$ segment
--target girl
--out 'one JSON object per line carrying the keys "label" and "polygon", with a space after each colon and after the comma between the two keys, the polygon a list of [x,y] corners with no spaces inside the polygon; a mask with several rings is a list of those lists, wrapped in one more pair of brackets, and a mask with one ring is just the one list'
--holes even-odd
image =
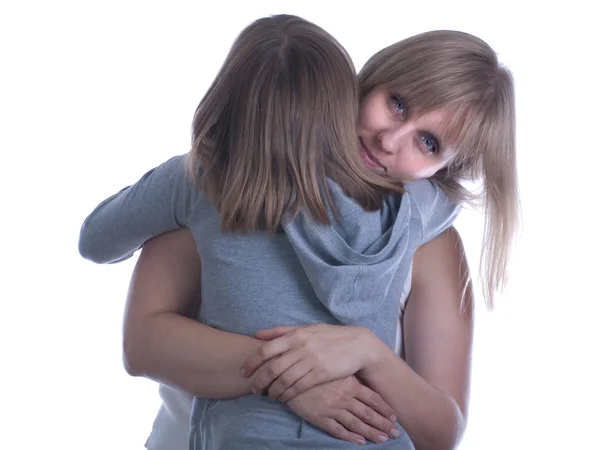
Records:
{"label": "girl", "polygon": [[[472,92],[485,87],[490,93],[487,100],[477,102],[477,97],[467,90],[463,92],[454,93],[456,98],[452,99],[450,93],[445,97],[438,97],[437,102],[446,102],[447,109],[444,109],[444,103],[426,102],[414,102],[414,116],[408,116],[409,107],[405,104],[413,99],[425,100],[419,97],[419,89],[410,91],[410,83],[402,96],[396,93],[385,92],[390,87],[381,82],[379,90],[372,87],[371,91],[365,91],[361,116],[361,126],[366,125],[363,130],[359,126],[359,134],[361,146],[361,156],[366,165],[378,170],[394,175],[400,175],[405,178],[417,178],[426,174],[432,175],[441,168],[440,179],[446,183],[446,189],[455,194],[460,193],[460,188],[454,184],[459,180],[458,176],[470,172],[476,173],[481,156],[477,148],[470,149],[470,144],[481,144],[481,148],[485,148],[490,130],[497,132],[496,128],[503,127],[510,132],[511,121],[506,122],[498,119],[511,119],[510,114],[505,117],[490,115],[490,109],[494,107],[506,107],[504,103],[498,101],[497,89],[499,85],[494,85],[485,80],[473,89]],[[387,211],[391,211],[391,215],[397,214],[393,207],[401,209],[404,203],[414,208],[416,215],[414,216],[419,224],[416,229],[421,228],[421,233],[416,235],[424,239],[416,245],[434,236],[445,228],[454,214],[454,209],[448,208],[446,216],[442,220],[438,220],[433,212],[434,208],[428,209],[424,207],[429,203],[425,202],[419,203],[419,200],[436,200],[442,198],[442,207],[447,204],[439,194],[435,189],[435,185],[425,181],[408,189],[409,195],[402,195],[402,202],[396,203],[391,202],[386,210],[383,202],[383,217]],[[331,232],[331,229],[323,230],[321,226],[305,220],[306,216],[299,214],[294,221],[288,222],[283,221],[283,215],[280,214],[279,219],[269,224],[273,226],[286,222],[286,233],[290,237],[295,250],[303,260],[305,269],[309,270],[316,260],[327,263],[332,254],[322,253],[318,254],[318,260],[313,258],[312,249],[319,249],[316,245],[308,246],[308,252],[302,253],[302,243],[317,244],[321,232]],[[275,416],[284,421],[294,419],[285,416],[285,410],[279,410],[273,402],[267,399],[242,397],[241,403],[223,402],[212,403],[208,401],[198,401],[194,411],[200,415],[195,423],[201,423],[206,427],[210,427],[219,423],[218,418],[231,417],[236,408],[248,410],[248,406],[255,404],[265,412],[277,412]],[[119,217],[112,210],[120,210],[132,200],[137,203],[144,183],[140,183],[135,187],[121,193],[106,203],[96,213],[94,219],[98,219],[98,213],[104,216],[103,220],[109,222],[112,217]],[[208,255],[215,257],[215,263],[211,264],[212,261],[205,264],[205,268],[209,269],[212,265],[217,270],[213,275],[224,272],[228,265],[234,265],[239,255],[227,254],[216,254],[214,249],[209,246],[202,247],[198,242],[203,260]],[[342,308],[336,312],[335,307],[340,305],[334,301],[333,305],[326,305],[335,313],[337,318],[346,323],[350,323],[354,320],[379,320],[379,319],[368,316],[368,304],[358,304],[358,312],[352,311],[346,316],[342,316],[340,311],[344,312]],[[232,326],[232,322],[218,324],[219,311],[208,310],[209,315],[212,315],[212,325],[219,326],[223,328],[239,328],[235,331],[244,333],[243,327],[249,322],[265,322],[264,318],[254,317],[255,321],[240,320]],[[336,448],[337,443],[325,440],[324,436],[317,434],[311,434],[314,430],[308,428],[304,437],[304,443],[310,447],[314,445]],[[173,182],[172,177],[164,176],[164,172],[169,173],[168,164],[161,168],[163,172],[161,176],[161,169],[147,175],[143,181],[149,181],[157,185],[164,179],[166,184],[165,189],[173,191],[173,186],[168,186],[168,182]],[[230,447],[230,442],[222,439],[232,439],[236,434],[225,436],[216,429],[212,429],[210,433],[199,433],[202,439],[215,439],[214,448],[221,446]],[[344,208],[339,208],[338,204],[346,200],[345,194],[352,189],[343,188],[344,192],[340,190],[336,192],[335,188],[339,184],[331,184],[330,193],[334,200],[334,205],[343,212]],[[277,288],[285,287],[281,294],[297,291],[302,296],[309,299],[315,295],[303,290],[302,282],[299,286],[296,282],[292,285],[283,284]],[[319,316],[319,311],[314,308],[319,306],[319,302],[313,304],[309,301],[306,305],[312,321],[332,322],[331,316],[321,320]],[[364,247],[364,241],[360,240],[362,236],[359,232],[350,232],[343,236],[345,244],[349,242],[358,247]],[[125,235],[129,233],[133,235],[138,234],[137,238],[148,239],[148,228],[138,229],[139,223],[134,223],[131,230],[118,230]],[[483,167],[485,175],[486,188],[498,189],[498,177],[493,173],[487,174],[484,163]],[[348,218],[340,214],[343,220],[337,220],[335,224],[339,235],[341,230],[342,234],[349,229],[348,224],[352,224],[352,217]],[[407,171],[408,176],[399,173],[398,169],[406,169],[407,165],[403,163],[402,158],[409,159],[416,164],[409,169],[419,168],[419,173],[413,174]],[[380,331],[376,321],[370,324],[373,332],[378,335],[380,339],[388,344],[389,332],[385,330]],[[284,316],[288,312],[285,308],[278,312],[277,320],[286,323],[297,323],[300,317],[291,315],[287,320]],[[257,446],[266,444],[260,440],[265,437],[244,434],[240,434],[240,438],[245,440],[245,444],[254,440]],[[391,185],[378,181],[371,181],[367,178],[367,183],[378,192],[378,188],[394,189]],[[356,195],[363,201],[363,205],[368,207],[373,205],[369,204],[370,198],[368,194],[361,198],[359,195],[370,192],[357,190],[351,193]],[[82,243],[91,238],[84,235],[84,231],[94,233],[94,223],[89,221],[82,231]],[[377,113],[378,108],[386,114],[380,114],[379,120],[369,124],[364,117],[365,113],[372,119],[377,119],[376,114],[368,114],[369,108]],[[192,205],[197,206],[196,200],[190,201],[190,197],[185,197],[189,194],[185,192],[179,195],[183,200],[183,207]],[[390,284],[392,291],[396,290],[405,277],[396,279],[393,275]],[[154,219],[160,232],[167,231],[164,226],[172,226],[171,223],[157,223],[163,220],[159,217]],[[253,246],[255,238],[266,238],[262,236],[255,236],[244,237],[243,245]],[[201,162],[202,167],[218,167],[219,161],[210,162],[210,158]],[[508,187],[508,195],[512,194],[510,183],[500,183],[500,189],[503,193]],[[199,216],[208,217],[211,212],[210,207],[202,207]],[[203,187],[203,191],[209,198],[211,194],[210,185],[207,181]],[[397,220],[387,228],[392,236],[397,229]],[[239,274],[240,279],[244,279],[244,268],[239,265],[234,273]],[[497,172],[510,171],[511,154],[508,154],[508,164]],[[213,142],[214,135],[200,142],[206,147]],[[257,259],[252,269],[261,275],[261,267]],[[311,280],[314,286],[318,286],[318,278],[319,273],[313,274]],[[325,223],[333,217],[327,210],[328,216],[323,215],[319,218]],[[129,251],[136,248],[142,242],[127,242],[130,247]],[[231,292],[219,292],[223,298],[234,298]],[[317,208],[312,213],[317,219],[322,211]],[[368,341],[373,342],[370,334],[360,333]],[[323,291],[320,299],[323,303],[327,297],[327,291]],[[385,301],[376,307],[380,310],[390,303]],[[257,211],[266,211],[267,204],[261,204]],[[272,286],[264,285],[260,291],[261,295]],[[235,224],[240,217],[233,214],[231,224]],[[407,255],[411,256],[415,248],[410,248],[402,256]],[[225,237],[238,244],[243,241],[236,242],[237,237],[227,236]],[[400,414],[399,401],[393,401],[396,405],[395,410]],[[203,294],[207,294],[206,280],[203,284]],[[500,181],[506,180],[506,174],[500,173]],[[281,430],[289,430],[289,425],[282,424]],[[254,168],[260,176],[260,166],[255,164]],[[218,293],[213,291],[208,297],[216,298]],[[356,366],[347,370],[361,370],[365,368]],[[218,393],[205,395],[223,395],[227,396],[231,394]],[[233,175],[229,178],[235,185],[236,179]],[[485,61],[479,61],[479,68],[485,65]],[[230,138],[223,134],[222,138],[227,142]],[[121,245],[123,241],[118,237],[117,242],[122,249]],[[287,207],[279,211],[294,211]],[[489,145],[490,152],[496,150],[493,146]],[[245,261],[252,263],[253,258],[249,257]],[[435,80],[428,80],[435,88]],[[226,222],[226,215],[222,214],[224,225]],[[269,356],[270,352],[263,352],[263,356]],[[478,128],[472,128],[471,123],[475,123]],[[337,173],[334,171],[326,174],[332,179],[331,173]],[[213,204],[218,204],[218,199],[213,199]],[[240,431],[240,421],[235,423]],[[421,156],[415,153],[415,150],[420,150]],[[233,290],[241,290],[241,288],[233,286]],[[345,298],[341,294],[336,301]],[[427,228],[431,223],[436,223],[433,227]],[[311,241],[311,236],[316,237],[316,241]],[[265,402],[259,404],[251,403],[256,401]],[[211,245],[220,246],[222,242],[217,245],[213,241]],[[175,183],[174,189],[178,189],[179,185]],[[158,209],[158,216],[164,212]],[[276,241],[277,236],[268,239]],[[208,277],[204,280],[216,279],[213,277]],[[206,305],[203,304],[205,313],[207,312]],[[220,130],[214,133],[219,137]],[[308,164],[308,168],[317,167]],[[293,233],[294,230],[298,232],[295,237]],[[251,334],[250,330],[246,330],[246,334]],[[510,219],[505,223],[510,226]],[[339,373],[331,376],[340,377]],[[291,169],[291,173],[299,173]],[[406,246],[411,242],[408,238]],[[384,247],[390,242],[386,240]],[[225,246],[218,249],[219,253]],[[412,230],[409,223],[408,230]],[[270,436],[271,440],[277,436]],[[509,104],[509,113],[512,111]],[[492,198],[491,205],[495,204]],[[204,302],[207,296],[203,295]],[[250,364],[249,371],[253,370]],[[494,213],[493,206],[490,211]],[[402,155],[398,150],[403,150]],[[401,270],[398,272],[405,273],[405,271]],[[308,382],[305,387],[310,387]],[[470,67],[474,70],[478,67]],[[428,131],[433,129],[435,133]],[[271,209],[274,205],[268,205]],[[494,233],[494,227],[490,230]],[[250,274],[246,268],[246,274]],[[509,103],[513,100],[508,98]],[[400,216],[406,217],[405,213]],[[268,175],[265,179],[269,181]],[[337,181],[345,179],[342,177]],[[496,222],[492,220],[495,227]],[[486,158],[492,161],[493,158]],[[315,184],[321,187],[324,185]],[[400,227],[401,231],[406,230]],[[405,96],[407,89],[409,92]],[[247,165],[252,167],[252,163]],[[506,232],[506,228],[501,231]],[[212,449],[213,444],[209,444]],[[216,289],[221,288],[217,285]],[[395,318],[399,317],[396,313]],[[316,227],[316,233],[313,228]],[[510,237],[510,228],[508,235]],[[464,87],[469,83],[465,83]],[[499,211],[503,213],[507,211]],[[243,403],[250,402],[250,404]]]}

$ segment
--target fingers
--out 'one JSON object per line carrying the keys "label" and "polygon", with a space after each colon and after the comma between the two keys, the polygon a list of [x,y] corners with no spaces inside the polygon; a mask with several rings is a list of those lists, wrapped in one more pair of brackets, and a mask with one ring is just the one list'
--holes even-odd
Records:
{"label": "fingers", "polygon": [[316,370],[310,370],[301,378],[280,394],[278,401],[285,403],[315,386],[322,384],[328,381],[324,372]]}
{"label": "fingers", "polygon": [[[283,401],[280,397],[285,391],[290,389],[301,379],[306,376],[310,370],[310,366],[303,361],[301,361],[296,363],[279,375],[272,383],[269,388],[269,396],[271,399]],[[290,399],[297,394],[285,397]],[[282,360],[289,355],[285,355],[279,359]],[[290,354],[290,357],[295,356]]]}
{"label": "fingers", "polygon": [[345,428],[344,426],[335,420],[330,418],[323,419],[323,423],[320,427],[334,437],[342,440],[355,443],[359,445],[365,445],[365,438],[362,436]]}
{"label": "fingers", "polygon": [[361,384],[355,397],[361,402],[371,408],[382,416],[388,419],[393,423],[395,423],[397,419],[394,411],[392,407],[387,404],[378,394],[369,388]]}
{"label": "fingers", "polygon": [[[256,394],[261,394],[264,390],[268,388],[283,374],[296,365],[298,356],[293,352],[275,358],[267,362],[258,369],[253,384],[253,392]],[[285,381],[289,381],[289,379],[299,372],[297,368],[296,370],[286,375],[285,380],[280,381],[280,385]],[[291,382],[295,382],[300,377],[304,375],[303,373]]]}
{"label": "fingers", "polygon": [[399,431],[395,424],[367,405],[356,399],[352,399],[347,406],[347,410],[364,423],[370,426],[379,432],[377,438],[379,443],[386,442],[382,440],[381,435],[385,433],[386,437],[397,438],[399,435]]}
{"label": "fingers", "polygon": [[263,340],[272,340],[282,336],[287,333],[296,329],[300,327],[297,326],[278,326],[273,328],[265,330],[260,330],[255,333],[255,338]]}
{"label": "fingers", "polygon": [[346,410],[339,410],[339,412],[334,416],[335,420],[347,430],[360,436],[362,436],[366,439],[377,444],[388,442],[388,436],[380,431],[372,427],[350,412]]}
{"label": "fingers", "polygon": [[284,337],[279,338],[266,342],[259,347],[259,349],[246,359],[240,370],[240,375],[243,377],[250,377],[255,371],[269,360],[289,350],[290,346],[289,340]]}

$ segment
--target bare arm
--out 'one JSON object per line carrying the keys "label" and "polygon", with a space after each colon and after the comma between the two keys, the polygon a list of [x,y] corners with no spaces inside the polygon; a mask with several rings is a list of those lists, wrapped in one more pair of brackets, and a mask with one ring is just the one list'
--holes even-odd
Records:
{"label": "bare arm", "polygon": [[[197,308],[200,297],[200,262],[193,237],[188,230],[180,230],[151,239],[144,246],[132,277],[127,302],[124,326],[124,363],[129,374],[136,376],[144,376],[165,384],[172,385],[198,396],[221,399],[237,397],[251,393],[252,378],[240,378],[239,368],[244,360],[264,342],[249,337],[216,330],[191,319]],[[393,423],[389,420],[394,411],[375,392],[360,384],[353,376],[316,387],[290,402],[291,409],[309,422],[337,437],[352,442],[363,442],[367,439],[377,443],[380,435],[394,437]]]}
{"label": "bare arm", "polygon": [[[461,241],[457,231],[452,228],[418,250],[414,259],[413,286],[404,317],[404,329],[406,364],[379,340],[379,361],[359,373],[366,384],[380,394],[395,410],[399,421],[405,428],[418,450],[432,449],[439,450],[456,448],[466,427],[470,379],[471,353],[473,334],[473,310],[471,285],[464,286],[469,273]],[[465,292],[464,307],[461,308],[462,292]]]}
{"label": "bare arm", "polygon": [[[254,386],[260,390],[268,388],[270,397],[286,402],[315,385],[355,373],[393,408],[399,421],[406,430],[418,449],[452,450],[458,443],[465,428],[469,381],[472,338],[472,318],[471,285],[465,283],[468,273],[460,239],[455,230],[451,229],[418,250],[414,258],[413,286],[404,317],[406,363],[367,328],[318,324],[301,327],[278,327],[260,332],[259,337],[273,340],[264,344],[244,364],[245,374],[255,377]],[[466,292],[465,307],[461,308],[462,292]]]}
{"label": "bare arm", "polygon": [[239,368],[246,357],[259,347],[261,340],[213,329],[190,318],[196,311],[200,297],[200,261],[193,236],[186,228],[154,238],[144,245],[132,277],[128,294],[124,323],[124,364],[128,373],[134,376],[143,376],[168,385],[172,385],[198,396],[217,399],[237,397],[251,393],[251,380],[240,377]]}

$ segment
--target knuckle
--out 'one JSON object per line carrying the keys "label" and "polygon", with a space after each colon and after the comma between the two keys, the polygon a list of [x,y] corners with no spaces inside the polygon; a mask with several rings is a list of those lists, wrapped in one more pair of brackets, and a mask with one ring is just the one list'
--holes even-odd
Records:
{"label": "knuckle", "polygon": [[350,422],[348,425],[349,429],[353,431],[357,431],[360,428],[361,424],[361,420],[356,417],[354,417]]}
{"label": "knuckle", "polygon": [[343,426],[338,423],[337,423],[333,425],[332,426],[330,432],[334,437],[336,437],[340,438],[343,434],[345,430],[344,430]]}
{"label": "knuckle", "polygon": [[320,347],[317,342],[313,340],[308,340],[305,336],[304,339],[306,342],[306,348],[312,352],[316,352]]}
{"label": "knuckle", "polygon": [[304,347],[310,350],[314,350],[315,344],[313,340],[311,338],[310,333],[304,330],[299,330],[297,335],[295,336],[302,345]]}
{"label": "knuckle", "polygon": [[369,421],[372,420],[375,414],[375,413],[371,407],[365,406],[363,410],[362,416],[365,420]]}
{"label": "knuckle", "polygon": [[379,395],[375,393],[372,393],[369,400],[369,403],[371,407],[378,407],[380,402]]}
{"label": "knuckle", "polygon": [[337,405],[337,399],[333,397],[327,396],[326,396],[322,398],[323,403],[330,409],[335,409]]}
{"label": "knuckle", "polygon": [[268,352],[268,348],[266,344],[264,344],[260,346],[257,353],[263,359],[267,357]]}

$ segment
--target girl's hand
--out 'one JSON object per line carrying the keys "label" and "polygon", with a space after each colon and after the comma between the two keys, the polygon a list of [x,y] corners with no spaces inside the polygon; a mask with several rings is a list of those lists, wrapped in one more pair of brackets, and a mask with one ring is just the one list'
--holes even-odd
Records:
{"label": "girl's hand", "polygon": [[288,402],[288,406],[303,419],[339,439],[363,445],[367,440],[377,443],[384,443],[390,438],[395,438],[399,436],[399,431],[395,424],[396,418],[392,408],[383,401],[379,395],[359,382],[354,376],[350,376],[314,387]]}
{"label": "girl's hand", "polygon": [[368,329],[361,327],[315,324],[301,327],[278,327],[257,332],[256,338],[269,340],[244,362],[240,372],[244,378],[256,373],[253,384],[253,392],[258,395],[268,389],[269,397],[283,402],[287,402],[301,393],[319,384],[353,375],[376,360],[377,343],[383,344]]}

